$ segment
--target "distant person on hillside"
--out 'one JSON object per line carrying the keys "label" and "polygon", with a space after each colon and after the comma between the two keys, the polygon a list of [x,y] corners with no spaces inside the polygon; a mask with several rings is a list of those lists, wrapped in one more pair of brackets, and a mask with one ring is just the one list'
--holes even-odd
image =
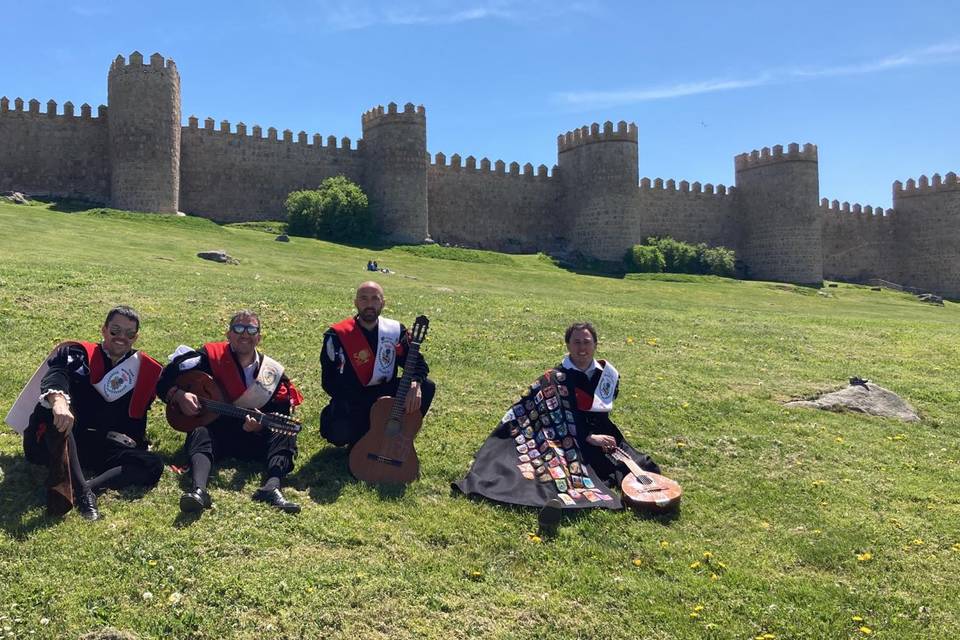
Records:
{"label": "distant person on hillside", "polygon": [[[331,396],[330,402],[323,410],[320,417],[321,435],[336,446],[352,446],[370,430],[369,415],[373,403],[382,396],[395,396],[399,381],[399,368],[405,366],[409,342],[408,332],[400,322],[380,316],[385,304],[383,288],[377,282],[367,281],[358,286],[354,301],[357,314],[332,326],[325,334],[320,357],[323,389]],[[435,393],[435,383],[427,377],[428,369],[426,362],[421,360],[421,369],[416,371],[406,401],[406,413],[419,411],[426,416]]]}
{"label": "distant person on hillside", "polygon": [[[256,350],[262,338],[260,319],[254,311],[243,309],[233,315],[226,329],[226,341],[210,342],[195,350],[183,345],[174,352],[159,381],[157,392],[167,403],[176,402],[183,415],[196,416],[202,412],[198,395],[179,388],[176,381],[182,373],[195,370],[210,374],[223,392],[225,401],[234,406],[260,413],[276,413],[291,415],[295,407],[302,404],[303,397],[287,376],[281,364]],[[265,428],[259,419],[251,416],[237,417],[222,415],[206,426],[197,427],[188,433],[185,446],[190,462],[193,488],[181,495],[179,505],[183,513],[199,513],[212,507],[212,500],[207,490],[209,475],[216,460],[229,457],[262,462],[265,468],[265,482],[251,497],[288,513],[300,512],[299,504],[286,500],[280,489],[281,480],[293,469],[297,448],[296,435],[275,432]]]}
{"label": "distant person on hillside", "polygon": [[[23,435],[24,453],[29,462],[48,466],[47,508],[50,515],[64,515],[75,505],[80,515],[88,521],[101,518],[95,492],[106,487],[119,488],[131,485],[155,485],[162,474],[163,464],[161,458],[147,449],[146,429],[147,413],[155,397],[155,388],[162,366],[144,353],[132,348],[139,335],[140,320],[136,311],[125,305],[109,310],[101,330],[102,341],[98,343],[75,341],[63,342],[54,349],[29,382],[7,416],[6,421]],[[83,469],[95,474],[88,479]]]}
{"label": "distant person on hillside", "polygon": [[618,485],[627,469],[607,456],[619,447],[645,470],[657,473],[660,469],[648,456],[633,449],[609,416],[619,389],[619,374],[611,363],[594,359],[598,334],[589,322],[571,324],[564,333],[568,352],[561,363],[541,376],[505,414],[496,428],[479,450],[467,475],[452,487],[467,495],[478,496],[503,503],[540,507],[540,529],[550,532],[559,523],[563,510],[593,507],[622,509],[620,498],[610,489],[610,485]]}

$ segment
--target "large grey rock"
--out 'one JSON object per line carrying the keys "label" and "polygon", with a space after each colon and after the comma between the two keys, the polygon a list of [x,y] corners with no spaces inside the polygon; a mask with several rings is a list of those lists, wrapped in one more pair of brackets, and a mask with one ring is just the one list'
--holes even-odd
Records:
{"label": "large grey rock", "polygon": [[874,416],[894,418],[909,422],[919,421],[920,417],[912,407],[895,393],[871,382],[867,382],[863,384],[852,384],[845,388],[835,392],[829,393],[812,400],[802,400],[787,402],[785,406],[823,409],[833,411],[855,411]]}
{"label": "large grey rock", "polygon": [[19,192],[11,192],[6,195],[6,197],[9,201],[16,204],[28,204],[29,200],[25,195]]}

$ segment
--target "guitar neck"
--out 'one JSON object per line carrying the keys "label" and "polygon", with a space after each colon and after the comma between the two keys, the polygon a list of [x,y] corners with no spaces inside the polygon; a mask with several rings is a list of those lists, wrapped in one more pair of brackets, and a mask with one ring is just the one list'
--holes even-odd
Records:
{"label": "guitar neck", "polygon": [[404,372],[398,386],[390,416],[390,420],[397,420],[402,416],[405,410],[405,405],[406,397],[410,389],[414,374],[419,367],[421,359],[419,351],[420,344],[411,341],[409,345],[408,351],[404,367]]}
{"label": "guitar neck", "polygon": [[611,455],[616,459],[624,463],[635,476],[639,477],[645,473],[643,470],[626,452],[619,448],[617,448]]}

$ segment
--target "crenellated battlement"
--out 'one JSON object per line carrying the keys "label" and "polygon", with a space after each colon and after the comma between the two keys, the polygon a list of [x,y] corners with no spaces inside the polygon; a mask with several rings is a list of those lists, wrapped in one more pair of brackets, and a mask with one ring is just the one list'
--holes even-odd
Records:
{"label": "crenellated battlement", "polygon": [[205,118],[201,128],[199,119],[192,115],[187,118],[187,125],[182,128],[188,132],[199,132],[209,135],[227,136],[243,141],[261,140],[333,151],[356,151],[362,149],[362,140],[356,140],[356,148],[351,148],[352,142],[351,138],[345,136],[341,138],[331,135],[324,138],[321,134],[315,133],[311,136],[301,130],[295,136],[292,130],[286,129],[281,132],[272,126],[267,129],[267,135],[263,136],[263,128],[259,125],[254,125],[248,130],[247,125],[242,122],[237,123],[234,129],[228,120],[222,120],[218,123],[211,117]]}
{"label": "crenellated battlement", "polygon": [[[37,116],[54,119],[80,119],[87,120],[94,119],[91,106],[85,103],[81,106],[79,116],[76,112],[74,104],[68,100],[64,105],[62,113],[58,115],[58,104],[52,99],[47,101],[43,113],[40,109],[41,103],[36,99],[29,100],[26,104],[26,110],[24,100],[19,97],[15,98],[11,110],[11,101],[4,95],[0,100],[0,116],[7,115],[26,117]],[[108,109],[106,105],[99,105],[97,110],[96,119],[107,117]]]}
{"label": "crenellated battlement", "polygon": [[416,106],[410,102],[406,103],[401,111],[396,103],[392,102],[385,107],[380,105],[362,114],[361,121],[364,130],[389,123],[404,123],[425,124],[425,109],[423,105]]}
{"label": "crenellated battlement", "polygon": [[837,200],[830,200],[826,198],[822,198],[819,205],[822,212],[835,217],[868,220],[873,220],[877,219],[886,220],[890,220],[896,211],[891,208],[886,210],[882,207],[875,207],[868,205],[864,206],[858,203],[841,202]]}
{"label": "crenellated battlement", "polygon": [[535,179],[551,179],[556,177],[557,168],[554,164],[551,173],[546,165],[540,164],[534,173],[534,166],[528,162],[522,166],[516,162],[511,162],[508,166],[501,160],[497,160],[491,166],[491,161],[487,158],[482,158],[478,169],[476,157],[468,156],[464,162],[460,154],[453,154],[449,159],[449,164],[446,154],[439,152],[432,157],[428,156],[432,167],[454,171],[475,172],[479,173],[483,172],[497,175]]}
{"label": "crenellated battlement", "polygon": [[142,53],[135,51],[130,54],[128,61],[123,55],[118,55],[111,64],[109,73],[140,72],[145,72],[167,70],[177,73],[176,64],[172,58],[165,58],[161,54],[157,53],[152,54],[147,64],[144,64],[144,59]]}
{"label": "crenellated battlement", "polygon": [[955,172],[948,172],[942,179],[940,174],[934,174],[930,180],[926,175],[921,175],[919,179],[909,179],[905,184],[898,180],[892,184],[893,198],[906,198],[944,192],[960,192],[960,182]]}
{"label": "crenellated battlement", "polygon": [[818,162],[818,153],[816,145],[806,143],[802,147],[797,143],[790,143],[785,153],[783,145],[776,145],[772,148],[768,147],[735,156],[735,170],[739,171],[781,162],[792,162],[797,161]]}
{"label": "crenellated battlement", "polygon": [[601,128],[600,124],[595,122],[589,125],[558,135],[557,141],[559,154],[581,146],[602,142],[609,142],[616,141],[638,143],[638,131],[635,123],[628,123],[622,120],[617,123],[616,129],[611,121],[606,121]]}
{"label": "crenellated battlement", "polygon": [[714,185],[710,183],[702,184],[699,182],[690,183],[684,179],[678,182],[673,179],[664,180],[661,178],[652,179],[645,177],[640,180],[639,189],[642,191],[665,191],[704,196],[729,197],[734,195],[736,191],[735,187],[727,187],[722,184]]}

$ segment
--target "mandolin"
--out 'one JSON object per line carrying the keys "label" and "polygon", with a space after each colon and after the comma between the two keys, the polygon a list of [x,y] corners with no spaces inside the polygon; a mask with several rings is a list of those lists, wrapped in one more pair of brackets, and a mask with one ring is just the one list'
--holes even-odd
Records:
{"label": "mandolin", "polygon": [[623,450],[618,447],[615,451],[609,454],[613,458],[624,463],[631,472],[624,477],[621,483],[623,501],[636,510],[644,512],[663,512],[674,508],[679,504],[682,494],[682,489],[678,483],[664,476],[654,473],[645,471]]}
{"label": "mandolin", "polygon": [[210,424],[220,415],[242,419],[251,416],[270,431],[285,435],[296,435],[301,429],[300,421],[290,416],[277,413],[266,414],[253,410],[244,408],[225,402],[223,392],[212,376],[202,371],[194,370],[181,374],[176,381],[176,386],[185,391],[196,395],[203,410],[197,416],[188,416],[182,412],[176,402],[168,402],[166,409],[166,417],[169,424],[176,430],[189,433],[198,427]]}
{"label": "mandolin", "polygon": [[405,413],[405,403],[412,379],[421,362],[420,345],[426,337],[429,325],[428,317],[420,315],[416,319],[412,329],[403,373],[395,397],[383,396],[372,405],[370,412],[370,429],[352,448],[349,457],[349,469],[357,479],[376,484],[407,484],[419,478],[419,463],[413,442],[422,425],[423,416],[418,410],[411,414]]}

